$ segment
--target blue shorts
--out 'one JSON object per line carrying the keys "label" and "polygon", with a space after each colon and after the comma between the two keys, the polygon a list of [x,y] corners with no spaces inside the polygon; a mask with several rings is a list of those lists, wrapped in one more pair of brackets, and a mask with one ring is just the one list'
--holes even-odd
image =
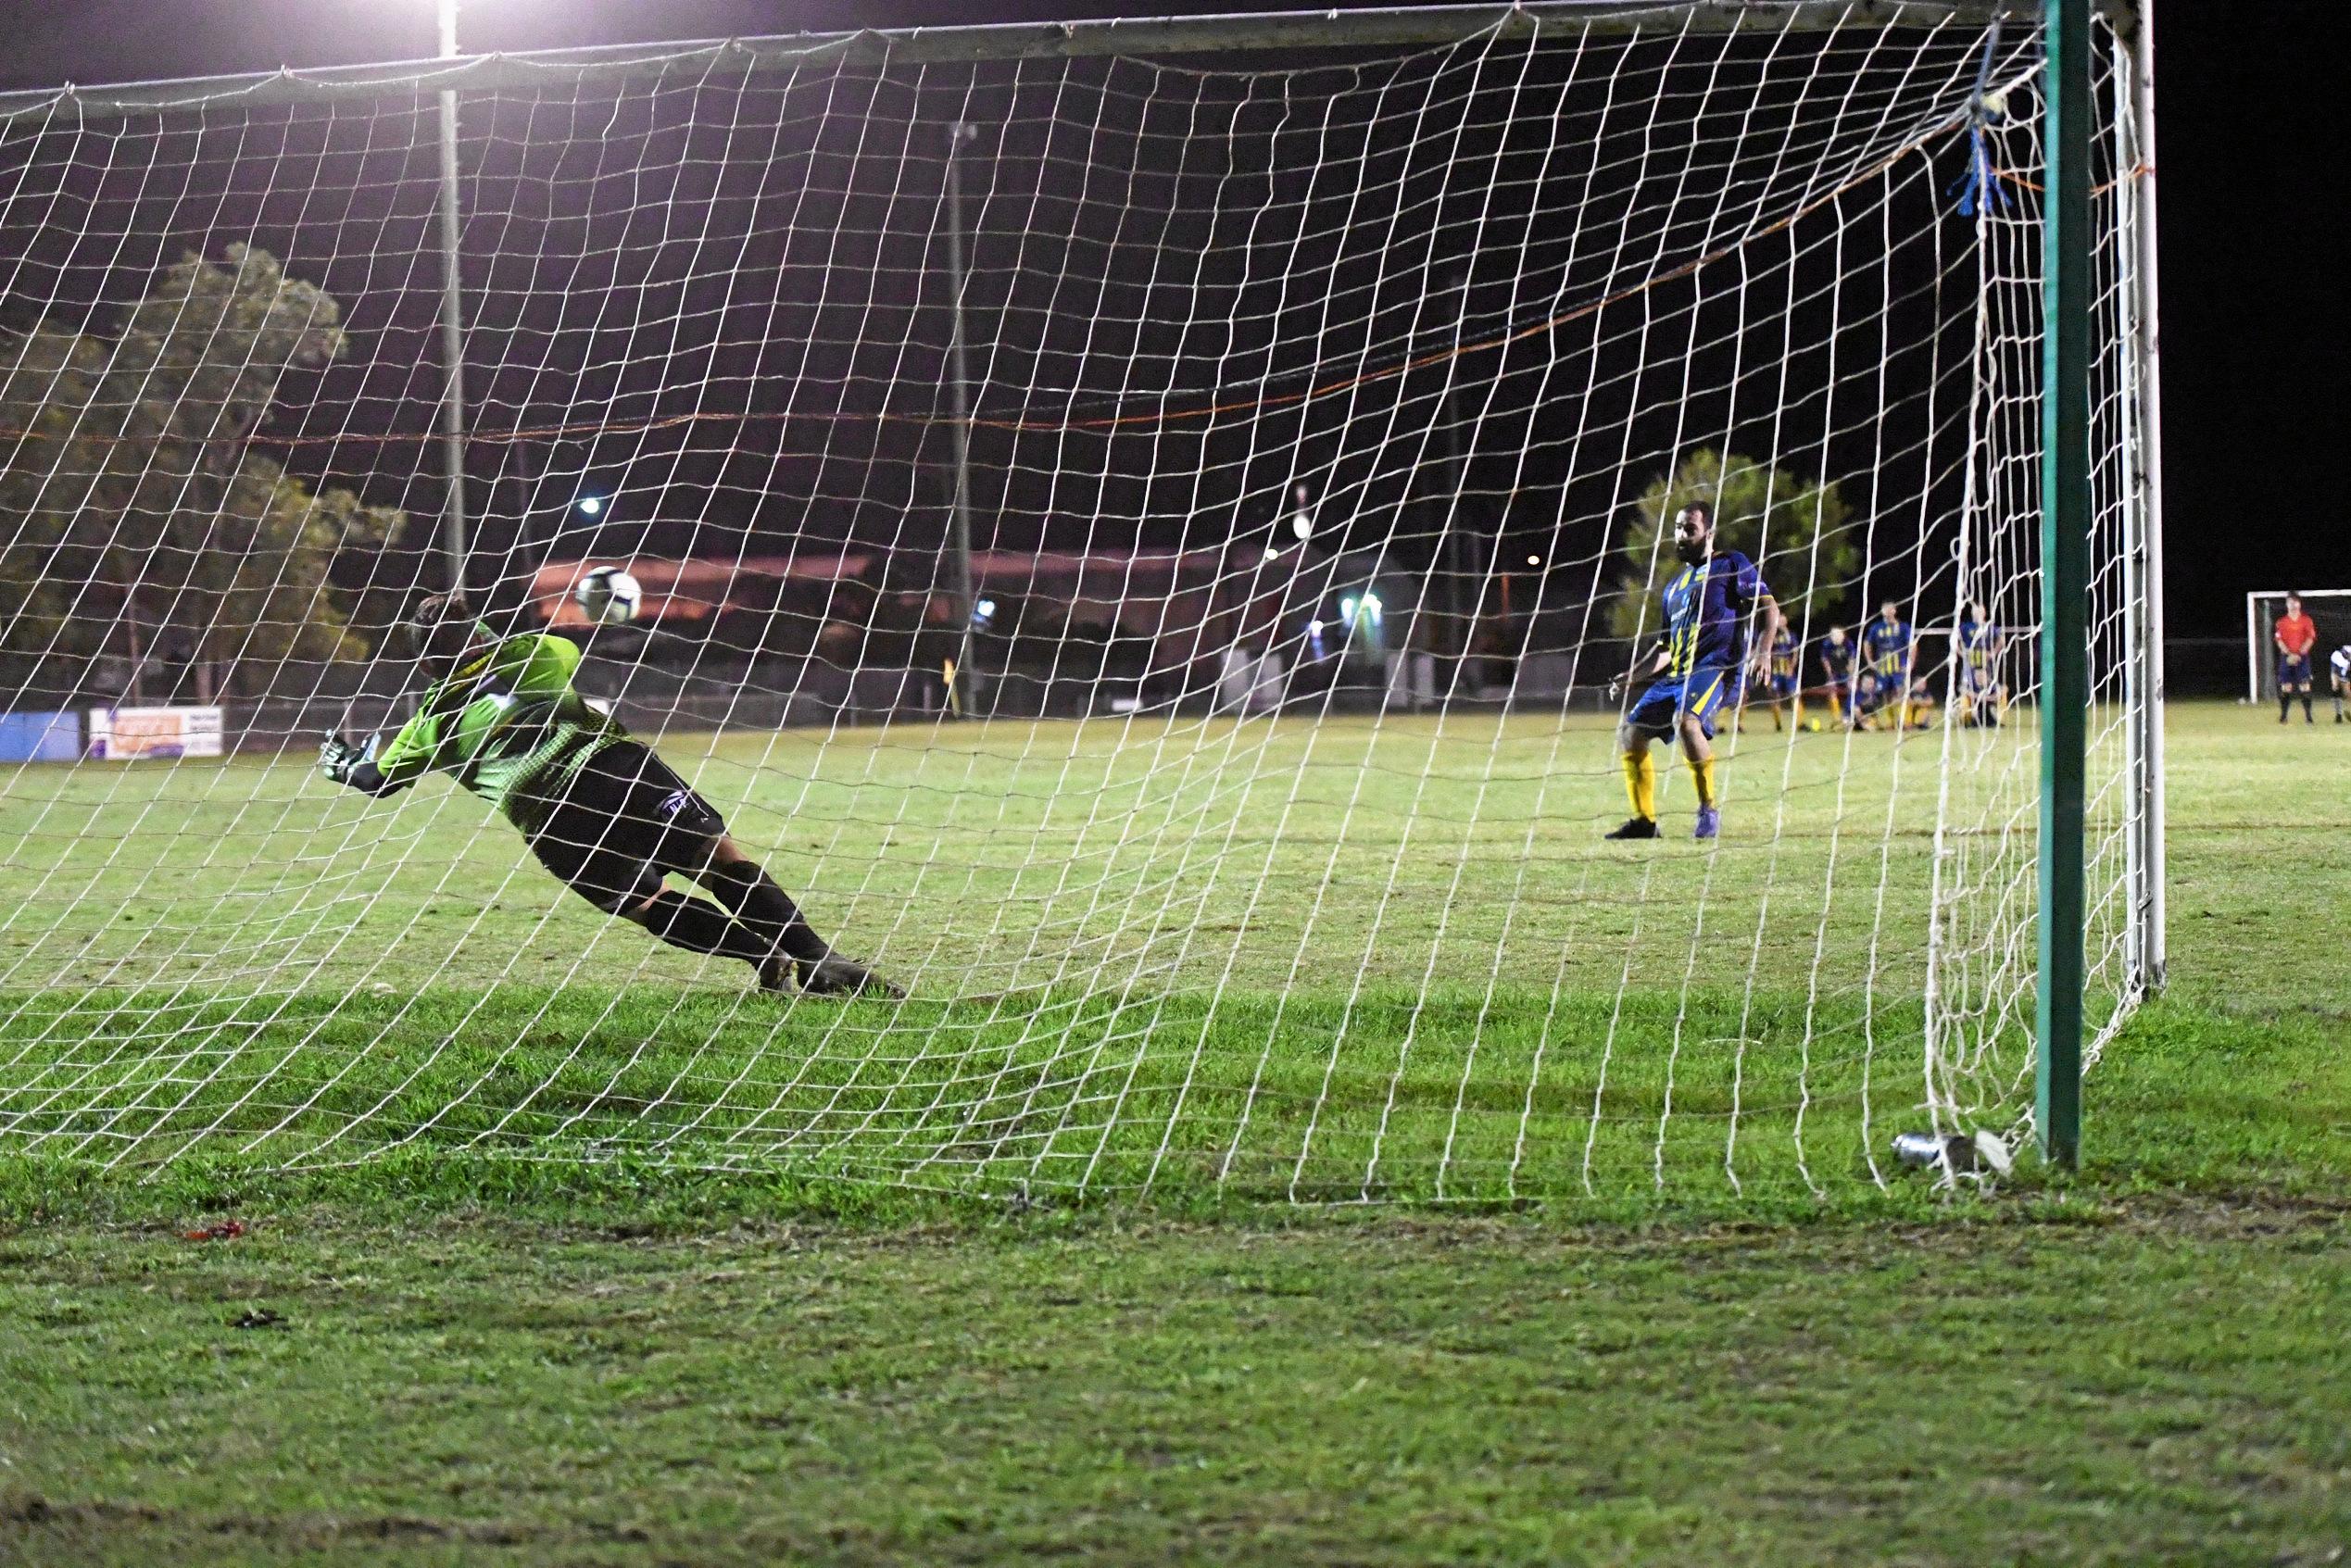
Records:
{"label": "blue shorts", "polygon": [[1648,685],[1625,718],[1638,731],[1659,736],[1673,734],[1684,714],[1697,719],[1705,736],[1713,737],[1715,718],[1727,704],[1736,704],[1742,687],[1741,671],[1722,665],[1695,669],[1686,676],[1667,675]]}
{"label": "blue shorts", "polygon": [[1769,689],[1774,696],[1779,698],[1792,698],[1797,694],[1798,679],[1792,674],[1776,674],[1770,677]]}
{"label": "blue shorts", "polygon": [[2282,657],[2278,662],[2277,682],[2282,687],[2306,685],[2311,682],[2310,660],[2306,657]]}

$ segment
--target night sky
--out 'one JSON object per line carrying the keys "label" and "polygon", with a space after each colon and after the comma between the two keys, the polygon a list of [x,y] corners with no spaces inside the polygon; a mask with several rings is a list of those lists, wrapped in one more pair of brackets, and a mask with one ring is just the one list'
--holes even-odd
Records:
{"label": "night sky", "polygon": [[[2172,635],[2241,635],[2244,591],[2280,584],[2351,585],[2351,538],[2334,464],[2345,388],[2338,227],[2340,116],[2300,65],[2321,55],[2319,3],[2232,5],[2161,0],[2158,33],[2167,513]],[[93,0],[83,5],[0,5],[13,46],[0,60],[0,89],[31,88],[421,56],[434,49],[433,0]],[[756,4],[731,0],[478,0],[460,11],[460,37],[468,52],[881,27],[1223,9],[1167,3],[1123,7],[1079,0],[968,0],[962,4]]]}

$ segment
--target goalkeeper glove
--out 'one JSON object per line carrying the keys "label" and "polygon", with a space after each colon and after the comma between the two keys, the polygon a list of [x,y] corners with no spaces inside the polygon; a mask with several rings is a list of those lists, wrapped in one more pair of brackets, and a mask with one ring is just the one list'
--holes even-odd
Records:
{"label": "goalkeeper glove", "polygon": [[350,745],[339,733],[330,732],[320,746],[320,768],[330,781],[339,784],[350,784],[352,771],[366,759],[366,746]]}
{"label": "goalkeeper glove", "polygon": [[321,745],[321,770],[329,780],[358,790],[374,797],[392,794],[406,786],[384,779],[373,762],[375,741],[372,737],[364,745],[353,746],[336,733],[329,733]]}

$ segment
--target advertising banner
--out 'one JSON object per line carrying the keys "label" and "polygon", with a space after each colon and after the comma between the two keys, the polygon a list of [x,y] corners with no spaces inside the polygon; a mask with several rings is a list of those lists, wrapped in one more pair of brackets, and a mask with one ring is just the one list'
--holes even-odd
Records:
{"label": "advertising banner", "polygon": [[181,758],[217,758],[223,754],[223,712],[219,707],[99,708],[88,710],[88,755],[96,759]]}

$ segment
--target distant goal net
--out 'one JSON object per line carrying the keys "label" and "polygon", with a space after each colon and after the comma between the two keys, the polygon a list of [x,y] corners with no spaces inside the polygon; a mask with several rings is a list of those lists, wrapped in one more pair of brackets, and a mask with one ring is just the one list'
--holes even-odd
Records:
{"label": "distant goal net", "polygon": [[[1910,1128],[2023,1144],[2030,1134],[2040,701],[2041,39],[2005,5],[1571,4],[935,31],[562,53],[0,98],[0,1154],[140,1171],[488,1158],[678,1165],[993,1193],[1230,1192],[1326,1202],[1830,1190],[1898,1178],[1888,1140]],[[2096,29],[2087,992],[2094,1054],[2161,968],[2161,877],[2149,518],[2146,69],[2127,11]],[[673,828],[706,805],[823,938],[910,992],[903,1001],[811,995],[740,950],[765,895],[702,890],[631,837],[632,870],[565,886],[533,846],[547,814],[466,792],[559,795],[557,715],[625,727],[691,789],[663,797]],[[1791,633],[1753,681],[1678,688],[1653,758],[1658,839],[1605,838],[1635,809],[1612,681],[1665,641],[1678,679],[1712,674],[1766,623],[1765,589]],[[1686,585],[1673,521],[1696,501],[1755,572],[1703,648],[1665,621]],[[418,600],[460,581],[499,645],[554,649],[437,696]],[[401,794],[360,794],[320,771],[330,730],[388,767],[397,735],[427,774]],[[1678,751],[1682,713],[1711,725],[1719,837],[1694,838],[1701,776]],[[663,875],[718,948],[703,956],[637,924]]]}

